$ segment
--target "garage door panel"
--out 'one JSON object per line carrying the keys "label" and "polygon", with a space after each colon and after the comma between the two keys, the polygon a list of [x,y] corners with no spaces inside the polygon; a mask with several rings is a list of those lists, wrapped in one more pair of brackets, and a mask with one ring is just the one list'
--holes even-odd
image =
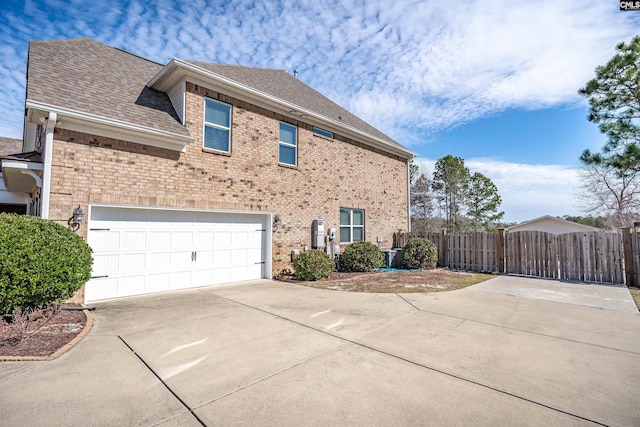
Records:
{"label": "garage door panel", "polygon": [[231,247],[232,243],[232,231],[216,231],[214,239],[214,248],[226,248]]}
{"label": "garage door panel", "polygon": [[93,279],[88,282],[85,287],[85,299],[88,301],[111,298],[118,294],[118,278],[114,277],[115,278],[105,278]]}
{"label": "garage door panel", "polygon": [[262,246],[262,239],[263,235],[262,232],[256,232],[254,231],[249,234],[247,243],[249,247],[257,248],[261,248]]}
{"label": "garage door panel", "polygon": [[214,267],[227,267],[231,265],[232,253],[231,249],[223,249],[219,250],[215,250],[214,255]]}
{"label": "garage door panel", "polygon": [[125,253],[119,255],[119,272],[123,274],[135,273],[140,272],[144,272],[146,268],[145,262],[146,260],[146,253],[142,252],[143,253]]}
{"label": "garage door panel", "polygon": [[248,250],[246,249],[233,249],[231,253],[231,266],[234,267],[245,265],[247,264],[248,254]]}
{"label": "garage door panel", "polygon": [[250,248],[247,250],[248,254],[248,258],[249,262],[258,263],[263,261],[262,256],[262,252],[261,248]]}
{"label": "garage door panel", "polygon": [[88,241],[94,251],[93,279],[88,282],[85,293],[87,301],[200,286],[219,284],[264,277],[264,255],[266,240],[265,233],[266,215],[208,212],[91,206],[90,211]]}
{"label": "garage door panel", "polygon": [[171,252],[150,252],[147,257],[147,264],[146,266],[149,271],[156,272],[171,272]]}
{"label": "garage door panel", "polygon": [[91,246],[94,252],[110,251],[117,250],[120,246],[120,232],[114,231],[101,230],[99,231],[94,231],[89,235],[88,242]]}
{"label": "garage door panel", "polygon": [[145,293],[145,277],[144,273],[139,275],[123,276],[119,278],[118,287],[118,291],[119,295],[125,296],[136,295]]}
{"label": "garage door panel", "polygon": [[197,257],[194,265],[195,269],[212,268],[214,264],[214,250],[210,249],[206,250],[198,249],[196,252]]}
{"label": "garage door panel", "polygon": [[184,271],[180,272],[171,272],[171,289],[182,289],[192,287],[191,283],[192,279],[191,275],[191,271]]}
{"label": "garage door panel", "polygon": [[150,274],[146,277],[145,286],[145,292],[158,292],[167,291],[171,289],[170,284],[171,275],[168,271],[167,273],[155,274]]}
{"label": "garage door panel", "polygon": [[206,269],[198,270],[194,270],[192,274],[193,284],[195,286],[207,286],[213,284],[213,276],[214,272],[213,268],[208,268]]}
{"label": "garage door panel", "polygon": [[146,247],[147,234],[146,231],[141,231],[137,230],[135,231],[121,231],[120,240],[120,249],[125,248],[132,250],[145,249]]}
{"label": "garage door panel", "polygon": [[147,249],[166,249],[171,248],[171,231],[149,231],[147,239]]}
{"label": "garage door panel", "polygon": [[93,257],[94,261],[93,266],[94,275],[103,275],[110,271],[115,271],[119,270],[119,254],[100,254],[94,253]]}
{"label": "garage door panel", "polygon": [[247,269],[247,280],[249,280],[257,275],[261,275],[262,273],[262,268],[263,264],[261,263],[257,263],[259,264],[249,265]]}
{"label": "garage door panel", "polygon": [[197,230],[199,231],[194,232],[194,247],[199,248],[212,248],[214,245],[214,231]]}
{"label": "garage door panel", "polygon": [[193,231],[174,231],[172,237],[172,247],[178,249],[182,249],[186,248],[193,249]]}
{"label": "garage door panel", "polygon": [[231,282],[231,267],[227,266],[218,268],[215,268],[213,272],[213,284],[218,284],[227,283]]}
{"label": "garage door panel", "polygon": [[192,257],[193,251],[186,251],[182,250],[180,251],[173,251],[171,254],[171,264],[172,270],[190,270],[192,267],[193,261]]}
{"label": "garage door panel", "polygon": [[235,247],[246,247],[248,243],[249,239],[249,231],[240,230],[238,231],[234,231],[233,234],[232,241],[232,245]]}

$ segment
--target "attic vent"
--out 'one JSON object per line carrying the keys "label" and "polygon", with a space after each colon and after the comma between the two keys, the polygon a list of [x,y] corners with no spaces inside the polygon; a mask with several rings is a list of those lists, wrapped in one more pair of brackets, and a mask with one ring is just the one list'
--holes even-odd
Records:
{"label": "attic vent", "polygon": [[313,128],[313,132],[315,135],[331,139],[333,139],[333,133],[330,132],[320,128],[314,127]]}

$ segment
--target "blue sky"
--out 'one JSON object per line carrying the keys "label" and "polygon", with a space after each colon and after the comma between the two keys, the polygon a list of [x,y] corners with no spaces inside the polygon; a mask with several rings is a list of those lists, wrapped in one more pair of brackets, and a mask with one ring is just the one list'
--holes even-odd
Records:
{"label": "blue sky", "polygon": [[388,0],[346,1],[328,0],[268,1],[253,0],[127,1],[47,0],[27,1],[5,0],[0,6],[0,98],[0,135],[21,138],[28,40],[86,36],[161,63],[178,58],[299,71],[299,78],[419,154],[417,160],[425,172],[432,173],[435,160],[447,154],[462,157],[473,172],[482,172],[496,183],[503,200],[506,221],[517,222],[545,215],[582,214],[576,199],[578,159],[584,148],[599,149],[606,141],[587,119],[586,101],[576,93],[594,74],[594,69],[612,57],[615,45],[640,33],[640,12],[620,12],[618,0],[531,0],[523,3],[506,0],[474,0],[447,2],[439,0],[394,0],[392,8]]}

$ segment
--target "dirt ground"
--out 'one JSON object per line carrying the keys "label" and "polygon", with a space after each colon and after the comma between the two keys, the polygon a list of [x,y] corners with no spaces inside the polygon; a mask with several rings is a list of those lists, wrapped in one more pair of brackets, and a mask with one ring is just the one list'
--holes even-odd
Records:
{"label": "dirt ground", "polygon": [[[59,310],[52,317],[39,316],[31,322],[25,325],[16,321],[10,324],[0,319],[0,356],[24,356],[47,357],[51,355],[68,343],[82,331],[86,324],[86,315],[81,311],[73,311]],[[20,335],[24,336],[20,341]]]}
{"label": "dirt ground", "polygon": [[493,278],[492,274],[470,273],[440,268],[435,270],[399,272],[346,273],[334,272],[329,279],[305,282],[296,282],[306,286],[325,289],[356,292],[391,293],[438,292],[459,289]]}

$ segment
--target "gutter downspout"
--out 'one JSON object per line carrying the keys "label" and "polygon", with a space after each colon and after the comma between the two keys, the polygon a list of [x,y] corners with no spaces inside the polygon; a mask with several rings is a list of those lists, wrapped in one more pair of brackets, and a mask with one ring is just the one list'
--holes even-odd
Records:
{"label": "gutter downspout", "polygon": [[40,217],[44,219],[49,219],[49,204],[50,200],[51,178],[53,143],[54,130],[57,122],[57,114],[54,112],[50,112],[46,122],[45,135],[45,142],[43,156],[44,157],[43,162],[43,176],[41,192],[41,208]]}

